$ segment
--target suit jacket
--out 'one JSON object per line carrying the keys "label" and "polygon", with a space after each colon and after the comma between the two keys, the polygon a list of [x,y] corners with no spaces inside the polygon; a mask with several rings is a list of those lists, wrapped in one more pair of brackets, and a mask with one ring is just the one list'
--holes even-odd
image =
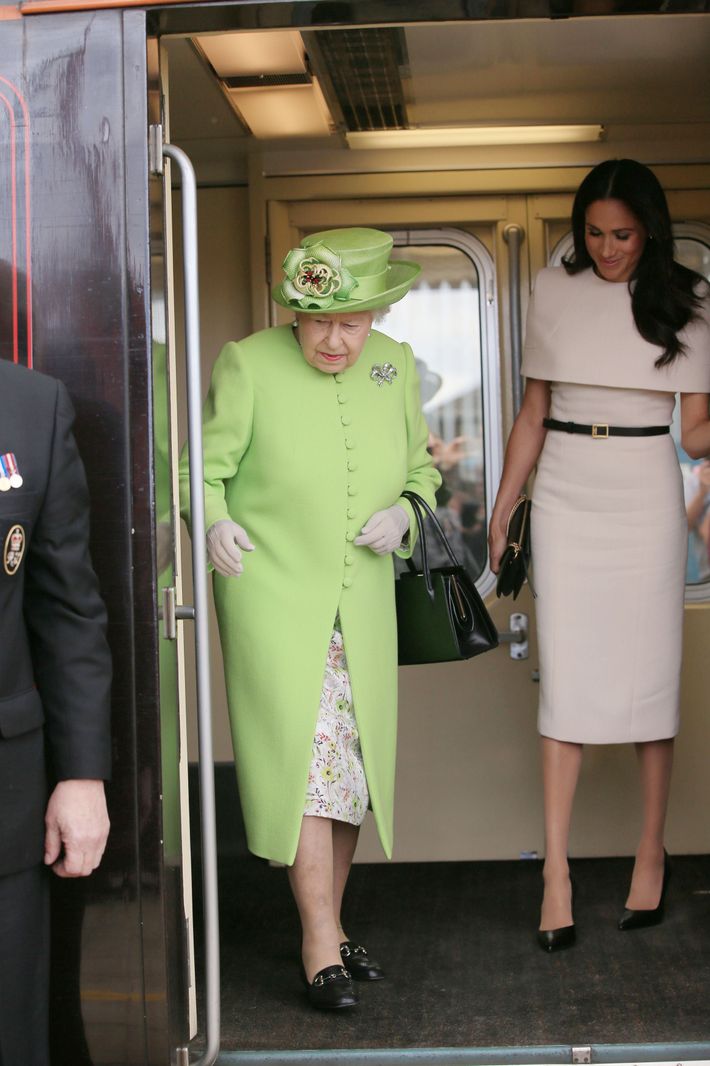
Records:
{"label": "suit jacket", "polygon": [[43,860],[44,810],[50,783],[55,780],[108,778],[110,771],[109,696],[111,665],[105,634],[106,614],[88,552],[89,517],[87,485],[72,433],[73,411],[64,385],[53,379],[0,359],[0,456],[13,455],[23,484],[11,488],[0,478],[0,532],[0,875],[26,869]]}

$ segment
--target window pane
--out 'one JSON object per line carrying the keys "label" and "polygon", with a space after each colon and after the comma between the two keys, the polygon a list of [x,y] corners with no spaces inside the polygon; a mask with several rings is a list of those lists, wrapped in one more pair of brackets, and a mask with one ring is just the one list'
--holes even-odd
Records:
{"label": "window pane", "polygon": [[687,237],[682,237],[675,240],[676,259],[684,265],[710,279],[710,247],[701,240]]}
{"label": "window pane", "polygon": [[[420,377],[424,411],[430,431],[430,449],[444,481],[437,497],[437,515],[456,554],[475,580],[483,570],[487,559],[481,366],[481,332],[479,278],[475,263],[462,250],[444,245],[410,245],[395,247],[392,257],[413,260],[422,265],[422,275],[405,300],[393,306],[382,328],[397,340],[409,342],[413,348]],[[438,547],[432,558],[432,565],[443,565],[446,557]]]}

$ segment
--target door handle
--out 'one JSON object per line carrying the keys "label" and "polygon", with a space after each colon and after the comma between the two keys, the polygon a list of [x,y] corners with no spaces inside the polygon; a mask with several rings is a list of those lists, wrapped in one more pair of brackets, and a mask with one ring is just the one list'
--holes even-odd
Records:
{"label": "door handle", "polygon": [[514,418],[518,414],[522,401],[522,380],[521,373],[522,351],[522,329],[520,295],[520,250],[524,235],[524,229],[519,224],[508,224],[503,231],[503,236],[509,247],[509,307],[511,350],[511,372]]}
{"label": "door handle", "polygon": [[175,640],[177,636],[177,621],[186,620],[195,620],[195,607],[190,605],[177,605],[176,600],[176,590],[174,586],[169,586],[162,589],[162,606],[158,610],[158,619],[163,622],[163,638],[169,640]]}
{"label": "door handle", "polygon": [[510,615],[510,631],[498,631],[499,645],[510,644],[510,658],[518,660],[527,659],[529,655],[529,620],[527,614],[517,612]]}
{"label": "door handle", "polygon": [[199,762],[200,800],[205,937],[205,1021],[206,1041],[204,1053],[192,1066],[213,1066],[218,1056],[220,1044],[220,974],[216,827],[208,614],[207,567],[204,494],[199,326],[199,287],[198,282],[196,181],[194,169],[187,155],[174,145],[163,143],[161,126],[155,125],[149,129],[149,162],[152,173],[163,174],[163,157],[169,157],[178,167],[181,177],[187,393],[190,503],[192,535],[191,541],[195,608],[175,605],[174,590],[163,601],[163,624],[174,627],[178,618],[194,618]]}

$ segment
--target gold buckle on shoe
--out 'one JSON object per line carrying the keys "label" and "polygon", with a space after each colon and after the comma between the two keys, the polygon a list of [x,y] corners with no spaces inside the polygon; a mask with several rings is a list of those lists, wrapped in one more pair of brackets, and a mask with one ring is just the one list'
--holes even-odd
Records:
{"label": "gold buckle on shoe", "polygon": [[609,424],[592,424],[592,437],[595,439],[608,439],[609,435]]}

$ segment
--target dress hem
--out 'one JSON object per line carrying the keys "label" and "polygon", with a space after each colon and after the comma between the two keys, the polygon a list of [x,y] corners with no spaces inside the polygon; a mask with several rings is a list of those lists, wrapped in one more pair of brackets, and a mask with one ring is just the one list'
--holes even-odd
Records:
{"label": "dress hem", "polygon": [[647,743],[664,740],[671,740],[677,737],[679,729],[672,733],[661,736],[636,736],[623,738],[605,739],[586,739],[574,738],[567,736],[553,736],[552,734],[543,732],[538,728],[538,733],[542,738],[554,740],[559,742],[583,745],[615,745],[624,744]]}

